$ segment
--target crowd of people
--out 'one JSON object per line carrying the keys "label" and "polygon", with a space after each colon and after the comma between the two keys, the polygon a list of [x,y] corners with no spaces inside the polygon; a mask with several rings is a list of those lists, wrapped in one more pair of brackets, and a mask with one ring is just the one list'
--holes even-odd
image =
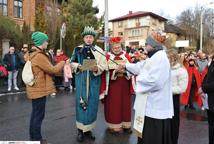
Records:
{"label": "crowd of people", "polygon": [[[198,109],[207,110],[209,129],[209,143],[214,144],[214,99],[212,98],[214,91],[213,66],[213,55],[207,55],[200,51],[196,52],[192,51],[180,53],[175,49],[167,49],[164,45],[166,38],[165,32],[159,31],[153,31],[146,39],[145,48],[141,47],[137,49],[131,46],[127,46],[125,51],[123,50],[120,37],[113,37],[109,40],[111,48],[110,52],[104,52],[101,48],[94,44],[96,33],[93,27],[86,26],[82,33],[83,43],[74,49],[71,58],[66,57],[62,50],[58,49],[55,56],[53,49],[47,49],[48,43],[48,36],[41,32],[34,32],[31,37],[34,44],[30,49],[27,44],[23,44],[23,47],[19,53],[15,53],[15,46],[10,46],[9,53],[4,56],[2,68],[0,66],[0,76],[8,76],[8,92],[12,89],[19,90],[18,86],[23,84],[19,76],[22,72],[26,60],[32,61],[32,68],[35,79],[35,82],[33,86],[26,85],[27,95],[32,102],[32,109],[30,121],[30,140],[37,140],[46,143],[41,134],[41,127],[45,114],[46,96],[52,95],[56,95],[56,86],[57,90],[63,83],[65,90],[69,90],[76,85],[76,116],[77,138],[77,142],[83,142],[87,137],[93,140],[96,138],[93,132],[96,124],[99,100],[103,103],[104,109],[104,114],[108,131],[113,134],[127,133],[130,134],[133,132],[138,136],[138,140],[137,144],[178,144],[180,117],[180,105],[184,105],[185,109],[198,110]],[[133,129],[131,126],[132,107],[135,109],[133,124]],[[134,107],[132,104],[133,96],[135,96]],[[75,78],[72,83],[73,75]]]}
{"label": "crowd of people", "polygon": [[[21,51],[16,50],[15,46],[11,45],[9,48],[9,52],[4,56],[0,63],[0,72],[1,86],[3,86],[7,83],[8,84],[8,91],[10,91],[14,90],[18,91],[20,87],[25,87],[25,85],[22,79],[22,71],[26,62],[26,55],[24,55],[28,53],[33,49],[28,46],[28,44],[23,44],[23,47],[19,50]],[[53,77],[54,82],[56,87],[58,90],[62,87],[65,91],[69,91],[73,89],[72,84],[72,79],[73,77],[71,68],[68,63],[64,66],[63,71],[54,76]],[[51,64],[55,65],[62,61],[65,61],[70,58],[68,58],[61,49],[57,49],[55,55],[53,49],[49,48],[46,51],[47,56],[48,56],[51,63]],[[5,78],[8,78],[7,82],[6,82],[5,83]],[[56,95],[54,92],[52,95]]]}

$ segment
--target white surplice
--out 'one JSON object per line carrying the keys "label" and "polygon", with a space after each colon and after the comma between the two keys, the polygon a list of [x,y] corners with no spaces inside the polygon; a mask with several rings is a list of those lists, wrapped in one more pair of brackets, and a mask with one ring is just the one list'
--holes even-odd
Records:
{"label": "white surplice", "polygon": [[151,118],[158,119],[165,119],[172,118],[174,114],[173,107],[172,91],[171,84],[171,79],[170,64],[166,54],[164,50],[161,50],[157,52],[150,58],[149,58],[144,61],[139,62],[136,64],[126,64],[126,69],[137,75],[136,80],[136,97],[134,107],[135,111],[134,128],[138,133],[142,133],[143,129],[144,121],[144,117],[147,116]]}

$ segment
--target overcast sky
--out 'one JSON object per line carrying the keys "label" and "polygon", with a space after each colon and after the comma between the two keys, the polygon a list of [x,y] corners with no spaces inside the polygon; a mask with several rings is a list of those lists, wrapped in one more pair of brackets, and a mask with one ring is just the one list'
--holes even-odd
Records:
{"label": "overcast sky", "polygon": [[[205,6],[210,8],[214,8],[214,4],[210,5],[209,4],[210,2],[214,2],[214,0],[108,0],[109,8],[109,19],[111,19],[124,15],[128,14],[129,11],[134,11],[132,12],[141,11],[149,11],[158,14],[163,14],[164,17],[172,19],[172,20],[176,18],[177,15],[180,15],[181,12],[186,9],[190,8],[194,8],[197,4],[201,6]],[[94,0],[94,6],[98,6],[98,7],[100,10],[98,16],[102,15],[104,12],[104,6],[105,0]]]}

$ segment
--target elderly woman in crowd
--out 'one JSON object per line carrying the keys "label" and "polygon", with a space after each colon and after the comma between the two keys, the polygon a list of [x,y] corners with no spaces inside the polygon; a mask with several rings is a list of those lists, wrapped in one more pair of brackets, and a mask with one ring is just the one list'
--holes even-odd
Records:
{"label": "elderly woman in crowd", "polygon": [[170,62],[171,68],[172,89],[173,94],[173,98],[174,114],[172,121],[172,144],[177,144],[178,142],[179,132],[180,116],[180,95],[186,90],[188,82],[188,75],[187,71],[184,67],[183,64],[180,63],[179,56],[176,50],[174,49],[170,49],[167,51]]}

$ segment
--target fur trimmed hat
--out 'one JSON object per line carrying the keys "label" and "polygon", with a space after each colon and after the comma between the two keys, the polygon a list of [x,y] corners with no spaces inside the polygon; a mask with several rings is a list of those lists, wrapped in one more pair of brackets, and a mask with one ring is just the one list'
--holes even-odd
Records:
{"label": "fur trimmed hat", "polygon": [[155,40],[152,36],[148,36],[146,40],[146,45],[150,45],[152,48],[157,49],[163,49],[162,44]]}
{"label": "fur trimmed hat", "polygon": [[167,38],[166,33],[161,30],[153,30],[150,36],[148,36],[146,40],[146,44],[150,45],[151,46],[156,49],[163,49],[163,44]]}

